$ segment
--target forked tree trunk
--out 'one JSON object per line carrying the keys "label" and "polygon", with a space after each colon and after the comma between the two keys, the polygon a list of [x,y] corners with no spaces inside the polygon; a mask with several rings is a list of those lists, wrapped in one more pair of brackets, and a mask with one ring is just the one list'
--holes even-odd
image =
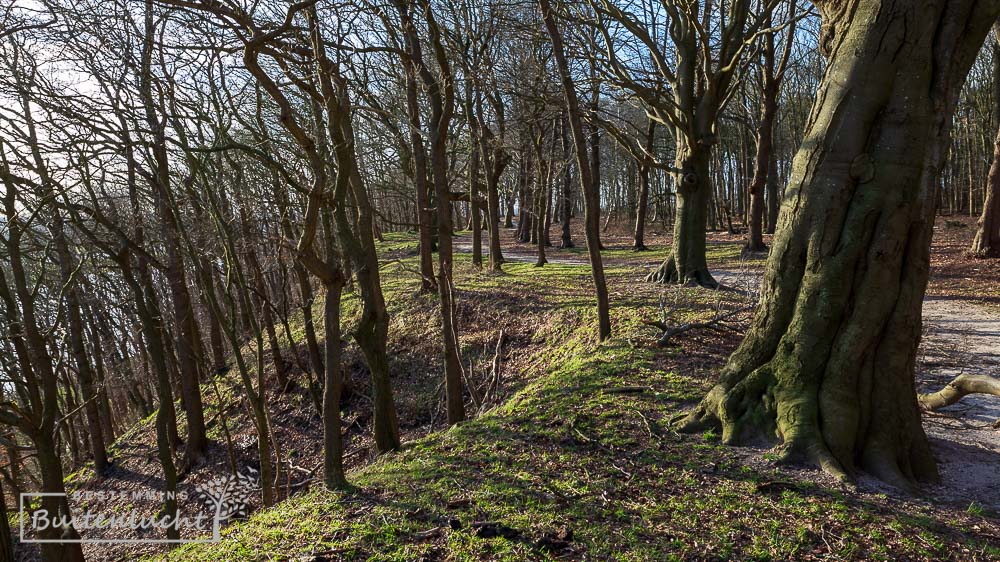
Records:
{"label": "forked tree trunk", "polygon": [[[509,157],[501,145],[497,141],[497,137],[485,123],[481,93],[477,91],[475,107],[479,133],[479,152],[482,158],[483,172],[486,179],[486,190],[488,238],[489,250],[489,270],[495,272],[499,272],[504,261],[502,253],[500,238],[500,213],[499,182],[509,161]],[[502,104],[496,104],[496,120],[502,141],[505,128]]]}
{"label": "forked tree trunk", "polygon": [[914,364],[921,331],[921,305],[927,282],[938,173],[945,157],[954,102],[970,66],[1000,8],[997,1],[971,0],[857,0],[817,3],[824,18],[820,44],[830,60],[794,164],[765,274],[761,302],[746,338],[724,367],[720,381],[689,416],[686,429],[721,427],[723,441],[781,443],[784,460],[812,462],[845,479],[859,468],[889,483],[908,489],[913,481],[937,480],[938,474],[922,425],[914,385]]}
{"label": "forked tree trunk", "polygon": [[[372,387],[373,431],[377,450],[381,453],[400,449],[400,439],[398,418],[392,390],[387,352],[389,317],[382,288],[377,252],[373,231],[374,215],[366,185],[361,177],[354,146],[355,136],[350,119],[342,119],[339,131],[331,129],[331,138],[335,140],[338,165],[342,172],[350,174],[349,184],[356,201],[357,214],[349,220],[344,203],[338,205],[335,211],[339,240],[358,267],[355,272],[363,304],[362,313],[355,330],[354,337],[362,351],[371,375]],[[350,115],[348,95],[342,94],[339,99],[343,105],[340,114]],[[355,219],[357,223],[356,233],[351,227]]]}
{"label": "forked tree trunk", "polygon": [[708,270],[706,254],[706,229],[712,185],[709,170],[710,151],[708,147],[690,144],[683,133],[678,132],[677,136],[675,165],[679,172],[675,173],[676,199],[676,210],[671,254],[667,257],[658,269],[649,274],[647,281],[668,284],[693,284],[713,288],[718,285]]}
{"label": "forked tree trunk", "polygon": [[[487,213],[489,248],[489,270],[496,272],[501,271],[501,266],[504,262],[500,239],[500,214],[499,191],[499,181],[507,162],[507,158],[501,149],[495,149],[493,155],[491,168],[486,171],[487,181]],[[485,139],[483,143],[484,147],[483,154],[487,154]]]}

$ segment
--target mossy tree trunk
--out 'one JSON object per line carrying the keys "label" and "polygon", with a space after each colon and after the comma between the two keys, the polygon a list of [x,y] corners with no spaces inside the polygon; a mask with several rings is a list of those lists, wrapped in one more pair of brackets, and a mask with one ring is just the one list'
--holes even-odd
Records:
{"label": "mossy tree trunk", "polygon": [[668,284],[691,284],[715,288],[717,283],[708,270],[706,254],[706,235],[708,208],[711,196],[712,185],[709,171],[710,149],[703,144],[690,142],[682,132],[677,133],[675,168],[676,204],[675,219],[671,253],[658,268],[647,277],[647,281]]}
{"label": "mossy tree trunk", "polygon": [[723,369],[721,380],[687,418],[687,430],[719,426],[724,442],[780,443],[785,460],[812,462],[845,479],[860,468],[889,483],[908,488],[913,481],[934,480],[939,476],[922,427],[914,383],[914,362],[921,331],[921,303],[926,287],[938,173],[947,150],[953,105],[970,66],[1000,8],[999,2],[974,0],[898,1],[855,0],[817,3],[824,18],[820,44],[830,63],[812,110],[801,149],[796,156],[766,271],[761,301],[749,333]]}

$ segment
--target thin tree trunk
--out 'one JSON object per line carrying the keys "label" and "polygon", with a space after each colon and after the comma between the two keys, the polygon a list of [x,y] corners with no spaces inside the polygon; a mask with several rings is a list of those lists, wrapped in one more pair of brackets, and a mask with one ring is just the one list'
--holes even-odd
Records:
{"label": "thin tree trunk", "polygon": [[342,388],[342,378],[340,370],[341,347],[340,324],[340,303],[342,283],[328,283],[326,287],[324,314],[325,336],[325,368],[323,402],[324,483],[328,489],[340,489],[345,487],[347,483],[343,465],[343,445],[340,409],[340,403]]}
{"label": "thin tree trunk", "polygon": [[[638,195],[636,205],[636,221],[634,230],[633,247],[634,251],[643,251],[647,249],[644,243],[644,238],[650,188],[650,167],[648,163],[638,163]],[[649,119],[647,124],[645,149],[648,154],[652,154],[655,140],[655,120]]]}
{"label": "thin tree trunk", "polygon": [[779,180],[779,172],[777,164],[777,157],[773,149],[770,155],[768,168],[767,185],[767,202],[768,204],[766,233],[771,234],[775,233],[780,205],[781,193],[781,184]]}
{"label": "thin tree trunk", "polygon": [[[480,153],[483,157],[487,186],[487,216],[489,243],[489,271],[499,272],[504,261],[502,253],[499,227],[500,220],[499,183],[504,170],[509,162],[509,158],[501,146],[489,146],[496,142],[496,138],[483,122],[481,101],[477,99],[477,117],[480,122],[479,126],[480,134]],[[497,120],[499,121],[501,134],[503,134],[502,104],[499,104]]]}
{"label": "thin tree trunk", "polygon": [[569,137],[569,127],[568,119],[564,112],[562,121],[559,126],[561,130],[561,140],[563,151],[563,157],[566,162],[563,178],[562,198],[560,207],[561,211],[561,241],[560,248],[571,248],[575,246],[572,240],[570,226],[572,207],[572,188],[571,163],[573,156],[572,148]]}
{"label": "thin tree trunk", "polygon": [[178,222],[171,200],[170,185],[170,166],[163,123],[158,117],[154,100],[151,65],[153,54],[155,29],[152,0],[147,0],[145,6],[145,36],[142,50],[141,87],[146,124],[150,129],[153,139],[151,146],[155,162],[151,180],[157,210],[164,232],[164,240],[167,254],[164,274],[168,283],[173,306],[173,317],[177,332],[175,346],[177,351],[182,389],[182,400],[187,420],[188,432],[185,454],[189,464],[196,465],[203,459],[208,445],[200,387],[198,360],[196,356],[196,321],[185,277]]}
{"label": "thin tree trunk", "polygon": [[[609,338],[611,334],[608,293],[601,254],[600,231],[600,203],[598,186],[591,167],[591,161],[587,154],[587,145],[584,133],[579,102],[564,51],[561,33],[557,26],[548,0],[539,0],[539,5],[546,29],[553,45],[553,52],[560,76],[567,105],[567,113],[574,142],[578,169],[585,206],[585,230],[588,250],[597,299],[598,317],[598,333],[601,340]],[[599,163],[596,157],[593,162],[596,168]]]}
{"label": "thin tree trunk", "polygon": [[6,503],[5,491],[3,485],[2,478],[0,478],[0,560],[14,562],[13,542],[13,538],[9,524],[9,518]]}
{"label": "thin tree trunk", "polygon": [[760,252],[768,250],[763,240],[764,227],[765,191],[773,150],[773,123],[777,108],[777,97],[778,91],[777,84],[773,84],[773,88],[765,87],[763,94],[763,103],[757,131],[757,143],[754,172],[749,188],[750,200],[750,215],[749,236],[746,249],[752,252]]}

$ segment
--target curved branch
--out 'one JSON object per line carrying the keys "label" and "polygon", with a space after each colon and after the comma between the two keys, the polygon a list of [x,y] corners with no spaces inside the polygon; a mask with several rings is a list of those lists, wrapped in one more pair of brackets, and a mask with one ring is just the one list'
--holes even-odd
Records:
{"label": "curved branch", "polygon": [[1000,397],[1000,379],[984,375],[975,375],[963,374],[958,376],[937,392],[918,395],[918,400],[921,407],[926,410],[933,411],[953,404],[970,394],[986,394]]}

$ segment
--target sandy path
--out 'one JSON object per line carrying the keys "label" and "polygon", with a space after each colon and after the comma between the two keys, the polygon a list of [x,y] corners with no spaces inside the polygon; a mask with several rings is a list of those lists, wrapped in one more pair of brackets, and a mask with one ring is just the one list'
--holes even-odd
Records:
{"label": "sandy path", "polygon": [[[1000,428],[993,427],[1000,418],[1000,397],[969,395],[958,403],[935,413],[925,415],[924,424],[939,464],[943,484],[928,491],[939,499],[975,503],[995,511],[1000,511]],[[922,357],[917,376],[919,390],[926,392],[938,390],[957,375],[964,373],[1000,376],[1000,317],[988,309],[960,300],[929,296],[924,302],[923,316],[925,336],[921,347]]]}

